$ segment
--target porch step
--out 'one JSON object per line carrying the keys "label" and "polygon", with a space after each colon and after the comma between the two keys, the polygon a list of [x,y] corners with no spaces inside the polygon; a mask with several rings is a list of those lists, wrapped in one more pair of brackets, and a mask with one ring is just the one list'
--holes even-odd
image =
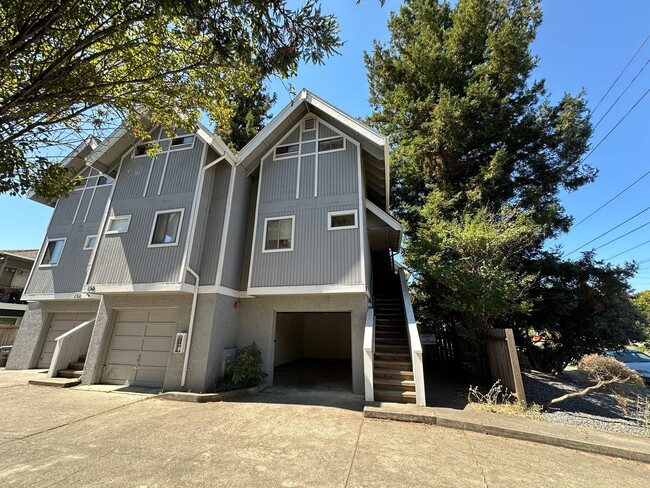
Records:
{"label": "porch step", "polygon": [[414,375],[412,371],[406,370],[395,369],[387,368],[380,368],[374,370],[374,379],[375,381],[382,378],[387,379],[392,378],[390,379],[410,380],[414,380]]}
{"label": "porch step", "polygon": [[400,360],[391,360],[375,359],[374,363],[376,367],[383,368],[381,367],[399,368],[405,370],[412,369],[412,364],[410,360],[406,361]]}
{"label": "porch step", "polygon": [[57,373],[57,377],[66,378],[80,378],[83,372],[82,370],[62,369],[64,370],[59,370]]}
{"label": "porch step", "polygon": [[379,377],[374,379],[374,384],[380,389],[395,389],[395,387],[402,387],[406,390],[413,391],[415,390],[415,384],[414,380],[394,378],[384,377]]}
{"label": "porch step", "polygon": [[375,350],[375,358],[383,357],[388,358],[391,360],[396,360],[402,358],[409,359],[411,356],[409,352],[397,351],[379,351]]}
{"label": "porch step", "polygon": [[396,352],[404,353],[409,355],[409,350],[407,345],[380,344],[376,344],[375,349],[375,353]]}
{"label": "porch step", "polygon": [[77,361],[79,362],[73,362],[69,363],[68,368],[68,369],[73,370],[83,370],[85,362]]}
{"label": "porch step", "polygon": [[392,346],[400,346],[404,347],[404,346],[408,347],[408,343],[406,337],[396,337],[392,338],[388,337],[376,337],[375,340],[376,347],[385,345]]}
{"label": "porch step", "polygon": [[395,390],[375,389],[374,393],[375,401],[409,403],[416,403],[416,393],[413,391],[401,391]]}

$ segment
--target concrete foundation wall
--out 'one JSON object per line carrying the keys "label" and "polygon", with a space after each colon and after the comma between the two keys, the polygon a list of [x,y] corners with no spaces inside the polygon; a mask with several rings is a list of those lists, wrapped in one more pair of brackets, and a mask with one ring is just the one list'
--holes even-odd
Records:
{"label": "concrete foundation wall", "polygon": [[274,366],[285,364],[304,357],[304,316],[301,314],[279,314],[277,318],[275,340]]}
{"label": "concrete foundation wall", "polygon": [[275,350],[275,326],[277,313],[286,312],[350,312],[351,327],[350,336],[352,356],[353,393],[364,394],[363,357],[362,346],[366,312],[367,312],[367,296],[363,294],[332,294],[325,295],[276,296],[242,300],[239,312],[236,342],[238,348],[244,347],[255,341],[262,351],[265,371],[268,375],[267,384],[271,385],[273,380],[273,370]]}
{"label": "concrete foundation wall", "polygon": [[21,323],[19,330],[6,366],[7,369],[28,369],[36,366],[48,332],[51,319],[54,313],[96,312],[98,307],[98,300],[88,299],[78,299],[76,300],[63,300],[35,302],[30,302]]}

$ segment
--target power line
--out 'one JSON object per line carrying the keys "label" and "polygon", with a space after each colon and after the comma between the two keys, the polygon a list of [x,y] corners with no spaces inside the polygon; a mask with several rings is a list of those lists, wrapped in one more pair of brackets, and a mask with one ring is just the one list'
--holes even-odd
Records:
{"label": "power line", "polygon": [[648,221],[640,226],[607,242],[604,244],[595,248],[596,249],[600,249],[610,244],[619,240],[624,237],[637,231],[649,225],[650,225],[650,221]]}
{"label": "power line", "polygon": [[641,69],[634,77],[617,98],[610,106],[603,116],[600,118],[593,128],[595,130],[598,126],[614,107],[640,75],[650,63],[650,59],[649,57],[644,65]]}
{"label": "power line", "polygon": [[650,174],[650,171],[648,171],[620,192],[599,207],[591,213],[577,223],[572,226],[572,229],[576,227],[592,216],[617,198]]}
{"label": "power line", "polygon": [[612,83],[606,92],[592,111],[592,115],[596,111],[603,101],[607,96],[618,81],[636,57],[646,43],[650,38],[650,33],[644,40],[640,46],[617,77]]}
{"label": "power line", "polygon": [[650,240],[649,240],[626,250],[615,255],[605,259],[607,261],[608,261],[628,252],[638,248],[642,246],[650,243]]}
{"label": "power line", "polygon": [[647,211],[650,210],[650,206],[649,206],[637,213],[631,217],[620,223],[594,238],[586,243],[575,249],[567,254],[566,256],[570,255],[579,250],[585,247],[593,242],[615,230],[631,220],[632,220]]}

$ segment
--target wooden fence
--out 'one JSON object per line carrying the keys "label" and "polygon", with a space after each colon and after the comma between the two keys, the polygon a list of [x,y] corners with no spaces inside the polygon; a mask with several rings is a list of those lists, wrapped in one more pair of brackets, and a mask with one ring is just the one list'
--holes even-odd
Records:
{"label": "wooden fence", "polygon": [[526,402],[526,398],[515,344],[514,335],[511,329],[489,329],[487,346],[490,369],[493,381],[501,380],[502,385],[520,401]]}
{"label": "wooden fence", "polygon": [[10,326],[0,325],[0,346],[13,345],[18,331],[18,327],[14,326]]}

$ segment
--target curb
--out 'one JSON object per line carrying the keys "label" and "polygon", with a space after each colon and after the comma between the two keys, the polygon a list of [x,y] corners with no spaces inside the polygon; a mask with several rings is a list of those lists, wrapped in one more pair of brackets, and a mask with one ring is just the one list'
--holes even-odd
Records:
{"label": "curb", "polygon": [[175,401],[194,403],[205,403],[227,401],[235,399],[255,393],[260,392],[260,385],[252,388],[216,393],[203,393],[181,392],[173,391],[160,394],[159,398],[166,400]]}
{"label": "curb", "polygon": [[[650,452],[648,440],[642,437],[637,439],[630,436],[620,437],[622,443],[638,442],[641,449],[637,450],[596,439],[583,440],[576,437],[589,437],[591,429],[562,426],[573,430],[574,436],[546,434],[539,432],[535,432],[533,428],[526,430],[506,427],[491,423],[489,417],[478,420],[471,420],[469,415],[459,412],[448,415],[434,408],[420,407],[411,412],[399,404],[374,404],[366,405],[363,412],[366,418],[422,423],[442,427],[475,432],[507,438],[532,442],[629,460],[646,463],[650,463]],[[615,434],[607,432],[608,437],[615,437]],[[594,437],[601,433],[596,431]],[[526,422],[535,422],[530,419]]]}

